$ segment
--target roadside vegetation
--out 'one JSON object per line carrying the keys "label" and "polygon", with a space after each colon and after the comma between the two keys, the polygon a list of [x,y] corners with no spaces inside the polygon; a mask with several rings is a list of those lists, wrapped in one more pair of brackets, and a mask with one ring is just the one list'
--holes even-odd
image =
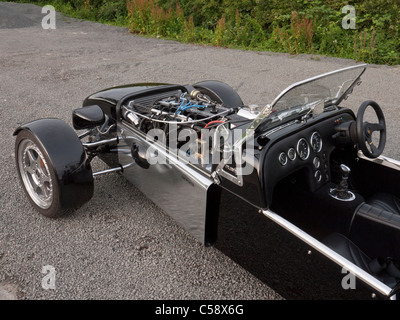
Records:
{"label": "roadside vegetation", "polygon": [[[299,54],[303,53],[348,58],[369,63],[393,65],[400,64],[400,0],[358,0],[350,1],[328,0],[271,0],[267,1],[255,0],[74,0],[59,0],[35,1],[23,1],[42,5],[51,4],[59,11],[75,18],[84,19],[128,27],[132,33],[147,36],[177,40],[182,42],[254,50],[259,50]],[[355,29],[347,29],[342,27],[342,20],[346,18],[348,13],[341,11],[346,4],[355,7]]]}

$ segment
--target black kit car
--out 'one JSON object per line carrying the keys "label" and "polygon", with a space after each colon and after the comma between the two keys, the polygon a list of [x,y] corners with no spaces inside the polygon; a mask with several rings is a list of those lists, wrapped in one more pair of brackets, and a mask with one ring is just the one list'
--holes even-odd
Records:
{"label": "black kit car", "polygon": [[[17,170],[23,187],[32,205],[44,216],[57,217],[88,202],[92,196],[95,176],[117,171],[145,194],[200,242],[208,246],[218,243],[223,222],[226,217],[239,229],[238,234],[248,227],[248,233],[241,243],[254,241],[253,250],[263,241],[250,238],[256,233],[248,223],[255,216],[263,221],[257,224],[258,232],[269,239],[269,251],[278,250],[284,238],[293,242],[297,249],[295,253],[283,252],[276,255],[283,259],[279,273],[283,279],[274,283],[284,283],[286,277],[299,284],[318,277],[319,286],[313,280],[310,286],[329,293],[333,288],[345,297],[396,299],[400,281],[399,261],[400,257],[400,162],[381,155],[386,142],[386,125],[384,115],[378,103],[371,100],[362,102],[357,113],[340,105],[358,83],[367,66],[362,64],[330,72],[294,84],[286,89],[270,104],[264,107],[244,104],[239,95],[228,85],[219,81],[204,81],[191,85],[146,83],[109,88],[93,94],[85,99],[82,107],[73,111],[73,129],[63,121],[56,119],[38,119],[15,129],[16,142],[15,149]],[[238,208],[244,203],[248,206],[239,220],[229,213],[224,217],[220,210],[225,193],[229,195],[230,206]],[[110,169],[93,172],[91,162],[96,156],[105,162]],[[262,257],[261,274],[265,265],[277,264],[276,257]],[[367,108],[376,114],[374,122],[365,117]],[[229,241],[235,243],[235,233],[231,233]],[[261,249],[253,255],[261,255],[267,251]],[[303,282],[295,280],[303,272]],[[299,266],[309,261],[304,270]],[[267,225],[274,227],[277,232],[272,232]],[[238,250],[235,257],[241,258]]]}

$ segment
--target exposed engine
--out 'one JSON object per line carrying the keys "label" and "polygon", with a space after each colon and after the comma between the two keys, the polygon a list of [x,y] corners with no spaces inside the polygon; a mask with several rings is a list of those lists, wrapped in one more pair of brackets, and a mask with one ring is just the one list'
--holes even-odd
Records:
{"label": "exposed engine", "polygon": [[137,128],[145,133],[152,129],[161,129],[167,131],[169,125],[176,125],[188,127],[199,131],[204,128],[209,128],[228,121],[227,115],[235,113],[235,109],[227,108],[224,105],[212,100],[207,96],[197,90],[193,90],[190,94],[186,92],[155,100],[151,106],[142,105],[135,100],[130,101],[127,106],[123,107],[123,117],[133,123]]}
{"label": "exposed engine", "polygon": [[[258,111],[253,112],[248,108],[244,106],[238,106],[234,108],[230,108],[218,101],[213,100],[207,95],[195,89],[189,92],[176,91],[160,97],[156,97],[151,103],[147,97],[144,101],[140,99],[131,100],[124,104],[121,109],[123,118],[131,123],[139,130],[145,134],[149,135],[156,131],[158,140],[160,131],[164,137],[164,141],[167,146],[178,149],[183,150],[187,156],[195,157],[198,163],[210,163],[209,154],[216,150],[223,151],[223,147],[231,137],[230,136],[231,129],[250,123],[258,114]],[[171,136],[174,136],[174,146],[171,142]],[[219,136],[214,135],[218,131]]]}
{"label": "exposed engine", "polygon": [[167,97],[162,97],[149,104],[148,100],[142,101],[139,99],[132,100],[122,107],[122,117],[133,124],[140,130],[145,133],[152,129],[161,129],[167,131],[169,125],[173,124],[182,127],[188,127],[195,130],[200,134],[200,129],[210,129],[224,123],[230,123],[235,127],[253,120],[259,113],[258,106],[254,105],[247,106],[237,106],[234,108],[229,108],[222,103],[217,101],[213,101],[209,96],[195,89],[189,93],[180,91]]}

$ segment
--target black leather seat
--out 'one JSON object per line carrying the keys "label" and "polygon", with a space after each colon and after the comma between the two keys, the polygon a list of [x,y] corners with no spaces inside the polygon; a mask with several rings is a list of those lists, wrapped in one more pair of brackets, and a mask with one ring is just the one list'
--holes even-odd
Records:
{"label": "black leather seat", "polygon": [[376,207],[394,214],[396,214],[400,215],[400,199],[397,197],[391,194],[387,193],[377,193],[367,200],[366,203],[374,207]]}
{"label": "black leather seat", "polygon": [[345,258],[359,267],[365,271],[372,273],[372,271],[369,266],[372,259],[365,254],[360,248],[353,243],[353,242],[343,235],[338,233],[333,233],[326,238],[323,242],[324,244]]}
{"label": "black leather seat", "polygon": [[365,254],[362,250],[349,239],[343,235],[338,233],[334,233],[325,238],[323,243],[330,248],[351,262],[370,274],[374,276],[379,280],[391,287],[394,287],[400,279],[400,271],[391,261],[389,267],[386,260],[380,258],[372,259]]}

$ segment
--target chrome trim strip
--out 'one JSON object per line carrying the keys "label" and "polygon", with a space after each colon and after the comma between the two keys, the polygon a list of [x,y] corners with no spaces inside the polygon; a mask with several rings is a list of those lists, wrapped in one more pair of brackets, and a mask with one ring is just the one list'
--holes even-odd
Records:
{"label": "chrome trim strip", "polygon": [[267,217],[294,235],[328,258],[348,271],[380,293],[386,296],[390,296],[392,289],[362,269],[346,259],[322,243],[277,214],[272,211],[268,210],[262,210],[262,213]]}
{"label": "chrome trim strip", "polygon": [[395,159],[384,156],[381,155],[381,156],[372,159],[365,156],[362,152],[363,151],[358,151],[358,157],[362,159],[370,161],[393,169],[398,170],[400,171],[400,161],[399,161]]}

